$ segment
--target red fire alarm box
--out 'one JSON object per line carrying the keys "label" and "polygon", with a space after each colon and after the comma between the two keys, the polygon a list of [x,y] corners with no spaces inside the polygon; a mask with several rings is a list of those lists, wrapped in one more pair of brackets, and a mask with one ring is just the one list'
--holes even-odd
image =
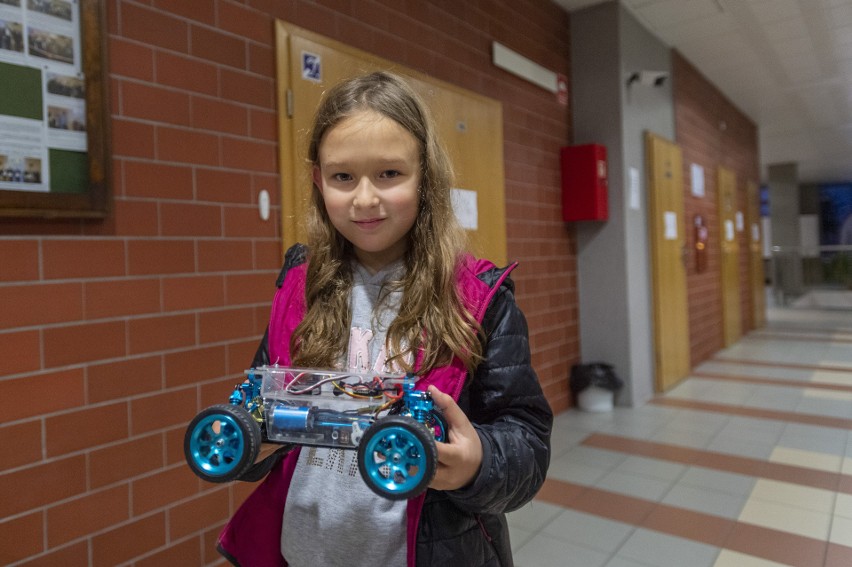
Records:
{"label": "red fire alarm box", "polygon": [[563,221],[608,220],[608,182],[606,150],[605,146],[596,144],[561,147],[561,156]]}

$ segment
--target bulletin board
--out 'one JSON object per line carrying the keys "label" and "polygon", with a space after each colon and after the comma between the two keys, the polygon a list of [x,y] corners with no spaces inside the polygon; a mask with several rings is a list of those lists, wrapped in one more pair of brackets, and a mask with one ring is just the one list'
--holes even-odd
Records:
{"label": "bulletin board", "polygon": [[94,0],[0,0],[0,217],[104,217],[108,211],[108,179],[106,87],[103,75],[103,63],[105,56],[105,3]]}
{"label": "bulletin board", "polygon": [[315,110],[324,91],[341,80],[374,71],[387,70],[405,77],[430,107],[441,137],[453,163],[457,180],[452,195],[455,213],[468,235],[472,253],[501,265],[506,263],[506,237],[504,179],[502,106],[499,101],[483,96],[282,21],[276,21],[277,90],[279,114],[279,146],[281,170],[282,231],[284,248],[305,238],[304,226],[301,220],[312,189],[307,158],[307,139]]}

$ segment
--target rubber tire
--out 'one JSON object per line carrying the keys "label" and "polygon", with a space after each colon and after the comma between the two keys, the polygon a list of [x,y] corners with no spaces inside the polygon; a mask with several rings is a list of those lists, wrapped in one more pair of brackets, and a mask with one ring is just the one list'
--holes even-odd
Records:
{"label": "rubber tire", "polygon": [[[409,416],[391,415],[378,420],[366,431],[358,447],[358,466],[362,477],[369,488],[378,495],[391,500],[402,500],[416,497],[426,489],[434,477],[437,467],[437,448],[433,432]],[[383,455],[387,460],[396,461],[395,471],[400,477],[395,481],[381,469],[390,466],[376,460],[378,455]],[[413,465],[418,469],[414,475],[410,474]]]}
{"label": "rubber tire", "polygon": [[[259,453],[262,439],[260,427],[256,420],[242,407],[229,404],[220,404],[208,408],[199,413],[188,425],[184,440],[184,454],[188,465],[195,474],[207,482],[222,483],[235,480],[251,468]],[[219,433],[214,428],[216,423],[219,423]]]}

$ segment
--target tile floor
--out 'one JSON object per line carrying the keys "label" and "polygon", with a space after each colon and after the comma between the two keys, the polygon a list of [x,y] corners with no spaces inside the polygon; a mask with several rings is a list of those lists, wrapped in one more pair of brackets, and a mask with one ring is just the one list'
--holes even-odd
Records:
{"label": "tile floor", "polygon": [[552,458],[546,484],[534,501],[508,516],[517,567],[765,567],[785,565],[800,567],[852,567],[852,312],[770,308],[768,324],[693,369],[689,377],[671,391],[638,408],[615,408],[612,412],[590,413],[573,409],[556,416],[552,440]]}

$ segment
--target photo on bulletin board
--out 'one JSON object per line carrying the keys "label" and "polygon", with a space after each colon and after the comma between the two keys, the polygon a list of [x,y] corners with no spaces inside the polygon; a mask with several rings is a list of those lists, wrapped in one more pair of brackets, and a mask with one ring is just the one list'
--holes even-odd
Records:
{"label": "photo on bulletin board", "polygon": [[828,184],[819,186],[820,216],[820,244],[824,246],[843,245],[852,246],[852,182],[843,184]]}
{"label": "photo on bulletin board", "polygon": [[103,71],[105,56],[105,4],[96,0],[0,0],[0,217],[104,217],[109,210],[109,157],[107,153],[107,101]]}

